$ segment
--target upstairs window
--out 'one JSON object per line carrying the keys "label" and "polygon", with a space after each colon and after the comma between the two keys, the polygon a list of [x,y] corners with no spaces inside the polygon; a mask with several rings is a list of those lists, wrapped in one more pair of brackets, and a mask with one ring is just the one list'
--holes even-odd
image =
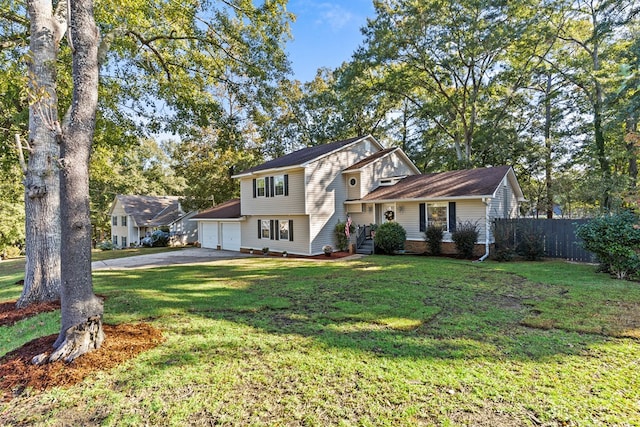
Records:
{"label": "upstairs window", "polygon": [[274,193],[276,196],[285,194],[285,184],[284,175],[274,176]]}
{"label": "upstairs window", "polygon": [[127,216],[122,216],[121,219],[121,225],[123,226],[127,226]]}
{"label": "upstairs window", "polygon": [[118,225],[117,216],[113,215],[115,216],[112,216],[112,224],[113,226],[117,226]]}
{"label": "upstairs window", "polygon": [[253,197],[264,197],[287,196],[289,195],[288,180],[288,174],[271,176],[253,179]]}
{"label": "upstairs window", "polygon": [[260,179],[256,179],[256,196],[259,197],[264,197],[265,195],[265,178],[258,178]]}

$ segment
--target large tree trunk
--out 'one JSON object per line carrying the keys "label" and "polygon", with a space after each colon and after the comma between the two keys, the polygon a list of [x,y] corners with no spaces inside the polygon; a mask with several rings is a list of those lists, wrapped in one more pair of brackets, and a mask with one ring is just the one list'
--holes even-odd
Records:
{"label": "large tree trunk", "polygon": [[30,153],[25,178],[26,242],[26,263],[23,293],[16,304],[20,308],[36,302],[58,300],[60,295],[60,240],[59,179],[58,168],[60,127],[58,115],[56,87],[56,64],[59,42],[66,29],[64,25],[64,12],[58,11],[54,15],[51,0],[29,0],[27,4],[30,18],[29,98],[29,139]]}
{"label": "large tree trunk", "polygon": [[93,294],[91,271],[91,229],[89,203],[89,162],[91,146],[94,133],[98,94],[98,56],[99,34],[93,18],[93,0],[73,0],[71,4],[70,29],[73,46],[73,103],[63,130],[61,186],[61,223],[62,235],[61,244],[62,262],[61,275],[62,281],[61,304],[62,321],[60,334],[54,346],[56,350],[49,360],[63,359],[70,361],[87,352],[100,347],[104,338],[101,319],[103,312],[103,302]]}

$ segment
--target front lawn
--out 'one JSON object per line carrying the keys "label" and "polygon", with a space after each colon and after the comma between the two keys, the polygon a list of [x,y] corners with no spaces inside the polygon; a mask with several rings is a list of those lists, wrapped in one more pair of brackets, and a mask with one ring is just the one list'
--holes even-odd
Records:
{"label": "front lawn", "polygon": [[[106,296],[105,322],[113,324],[146,321],[165,331],[165,343],[113,371],[100,372],[72,388],[47,391],[34,398],[27,393],[0,405],[0,424],[151,425],[491,425],[640,425],[640,341],[640,284],[618,281],[594,273],[594,267],[560,262],[522,263],[482,263],[408,256],[396,257],[371,256],[357,261],[319,262],[270,258],[227,260],[205,266],[181,266],[129,271],[101,271],[94,273],[96,293]],[[0,330],[0,355],[22,344],[19,331],[36,329],[44,334],[56,333],[56,314],[51,312]],[[0,273],[0,301],[19,297],[14,275]]]}

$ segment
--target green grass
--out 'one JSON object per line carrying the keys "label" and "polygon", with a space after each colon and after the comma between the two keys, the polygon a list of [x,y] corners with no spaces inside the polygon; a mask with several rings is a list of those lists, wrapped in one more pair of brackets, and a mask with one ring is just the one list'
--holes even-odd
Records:
{"label": "green grass", "polygon": [[[640,358],[640,284],[616,281],[594,273],[594,267],[557,262],[527,263],[473,263],[446,259],[371,256],[361,260],[324,263],[281,259],[248,258],[200,266],[182,266],[130,271],[100,271],[93,274],[96,292],[106,296],[105,323],[149,321],[164,331],[166,342],[113,371],[98,373],[77,386],[44,392],[35,399],[25,396],[0,404],[0,424],[190,425],[205,424],[254,425],[537,425],[639,425],[640,380],[637,374]],[[18,329],[28,331],[54,323],[43,314],[34,320],[0,329],[0,343],[5,352],[20,345]],[[0,278],[0,298],[16,298],[20,289]]]}

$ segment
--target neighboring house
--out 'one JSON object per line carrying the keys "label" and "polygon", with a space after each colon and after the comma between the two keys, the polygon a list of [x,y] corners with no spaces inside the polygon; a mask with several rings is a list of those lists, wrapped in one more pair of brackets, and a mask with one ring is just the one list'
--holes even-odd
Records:
{"label": "neighboring house", "polygon": [[192,220],[198,221],[200,239],[204,247],[231,249],[230,245],[223,244],[225,236],[233,236],[233,248],[244,250],[268,247],[271,251],[307,255],[321,254],[323,245],[335,245],[334,230],[337,222],[346,220],[349,214],[354,224],[366,225],[395,220],[407,229],[407,249],[421,252],[425,250],[424,231],[428,223],[440,224],[446,229],[445,242],[451,242],[451,233],[459,222],[470,221],[478,224],[481,231],[479,252],[493,241],[488,224],[493,218],[517,216],[518,204],[522,199],[522,192],[511,167],[488,168],[423,175],[400,148],[385,148],[371,136],[364,136],[300,150],[239,173],[233,177],[240,180],[240,198],[194,216]]}
{"label": "neighboring house", "polygon": [[178,196],[149,196],[127,195],[116,195],[110,211],[111,221],[111,239],[115,247],[122,248],[140,244],[141,239],[155,230],[162,228],[168,228],[173,221],[184,215],[180,207]]}

